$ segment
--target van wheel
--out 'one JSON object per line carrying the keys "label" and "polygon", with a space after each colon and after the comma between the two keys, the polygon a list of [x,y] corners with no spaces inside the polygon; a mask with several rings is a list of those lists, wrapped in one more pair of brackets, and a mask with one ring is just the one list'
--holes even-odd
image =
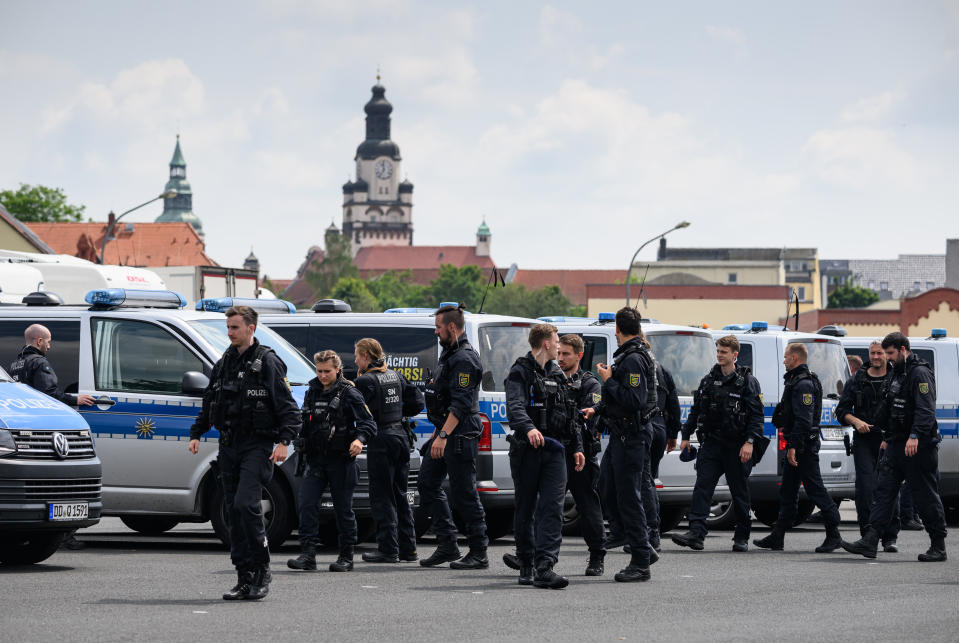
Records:
{"label": "van wheel", "polygon": [[[755,517],[761,522],[770,527],[774,526],[778,518],[779,512],[779,501],[768,501],[766,502],[756,503],[753,507]],[[815,504],[808,500],[800,500],[796,515],[793,522],[794,527],[803,523],[812,513]]]}
{"label": "van wheel", "polygon": [[132,516],[121,516],[121,520],[128,528],[145,535],[158,535],[170,530],[181,522],[175,518],[152,516]]}
{"label": "van wheel", "polygon": [[[274,476],[264,488],[261,503],[264,516],[267,538],[269,542],[271,551],[280,551],[285,542],[289,537],[294,527],[290,510],[291,505],[289,495],[283,486]],[[228,547],[230,542],[229,531],[229,517],[226,511],[221,487],[218,483],[213,490],[210,503],[210,518],[214,531],[221,541]]]}
{"label": "van wheel", "polygon": [[707,527],[711,530],[727,529],[735,524],[735,516],[732,501],[727,501],[716,503],[711,505],[709,514],[706,519]]}
{"label": "van wheel", "polygon": [[562,518],[562,536],[577,536],[581,534],[581,529],[580,525],[581,519],[581,515],[574,501],[564,508]]}
{"label": "van wheel", "polygon": [[660,505],[660,533],[663,534],[676,528],[681,522],[688,511],[688,507],[683,505]]}
{"label": "van wheel", "polygon": [[0,540],[0,563],[7,565],[25,565],[38,563],[47,559],[57,551],[66,532],[44,532],[32,534],[26,532],[21,534],[15,533],[4,535]]}

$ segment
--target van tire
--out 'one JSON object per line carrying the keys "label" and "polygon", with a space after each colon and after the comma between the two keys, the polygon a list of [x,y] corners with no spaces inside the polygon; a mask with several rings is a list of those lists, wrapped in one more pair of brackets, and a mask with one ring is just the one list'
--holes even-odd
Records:
{"label": "van tire", "polygon": [[[292,506],[289,493],[275,474],[263,490],[263,497],[267,538],[272,552],[279,552],[292,532],[294,517],[291,510]],[[221,486],[217,483],[213,488],[210,500],[210,519],[214,530],[219,539],[229,548],[230,543],[229,530],[229,520],[226,513]]]}
{"label": "van tire", "polygon": [[[779,510],[779,501],[768,501],[754,504],[753,509],[756,519],[770,527],[774,526],[778,518]],[[800,499],[794,520],[793,527],[797,526],[805,522],[812,513],[815,506],[812,502],[806,499]]]}
{"label": "van tire", "polygon": [[122,522],[130,529],[145,535],[158,535],[170,530],[181,522],[176,518],[157,516],[148,516],[131,515],[120,517]]}
{"label": "van tire", "polygon": [[676,528],[681,523],[689,508],[684,505],[660,505],[660,533],[663,534]]}
{"label": "van tire", "polygon": [[735,513],[733,509],[733,505],[731,501],[724,501],[713,503],[710,508],[710,512],[706,519],[707,527],[711,530],[720,530],[732,527],[735,523]]}
{"label": "van tire", "polygon": [[27,565],[42,562],[54,554],[62,542],[65,532],[18,533],[14,532],[0,537],[0,563],[7,565]]}

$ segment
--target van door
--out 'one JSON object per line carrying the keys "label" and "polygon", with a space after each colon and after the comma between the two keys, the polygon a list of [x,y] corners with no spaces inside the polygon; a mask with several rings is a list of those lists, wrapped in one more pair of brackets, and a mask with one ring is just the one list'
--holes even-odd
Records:
{"label": "van door", "polygon": [[154,322],[95,315],[88,320],[93,381],[90,393],[96,398],[107,397],[114,403],[82,408],[81,412],[95,433],[97,452],[103,462],[103,495],[105,511],[110,514],[147,511],[161,513],[192,514],[196,508],[191,488],[196,476],[196,469],[206,453],[216,448],[216,431],[209,432],[202,441],[200,456],[192,456],[186,451],[190,428],[199,410],[202,398],[184,394],[181,388],[182,375],[187,371],[210,372],[206,361],[180,338]]}

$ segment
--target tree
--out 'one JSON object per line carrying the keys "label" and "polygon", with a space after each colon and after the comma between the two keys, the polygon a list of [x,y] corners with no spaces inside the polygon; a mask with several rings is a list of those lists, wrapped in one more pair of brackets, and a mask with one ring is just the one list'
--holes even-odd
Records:
{"label": "tree", "polygon": [[491,289],[488,296],[484,310],[491,313],[532,318],[543,316],[570,315],[572,307],[570,300],[563,293],[558,286],[547,286],[533,291],[527,290],[523,284],[512,284],[502,288]]}
{"label": "tree", "polygon": [[318,265],[307,272],[305,279],[315,290],[315,296],[321,298],[328,298],[339,281],[343,278],[358,277],[359,272],[352,262],[352,255],[350,239],[346,236],[335,234],[326,234],[326,250],[324,258]]}
{"label": "tree", "polygon": [[7,190],[0,191],[0,203],[14,216],[21,221],[28,222],[73,222],[82,221],[85,206],[68,204],[66,195],[61,188],[51,188],[40,185],[30,185],[21,183],[19,188],[15,191]]}
{"label": "tree", "polygon": [[380,312],[383,310],[379,307],[376,299],[367,287],[366,282],[358,277],[343,277],[336,284],[332,290],[331,295],[332,298],[343,300],[349,304],[354,312]]}
{"label": "tree", "polygon": [[831,293],[828,294],[828,301],[827,308],[864,308],[875,302],[879,301],[879,295],[873,291],[867,288],[847,284],[838,287]]}
{"label": "tree", "polygon": [[366,286],[375,298],[381,311],[382,310],[401,307],[417,307],[424,306],[424,296],[425,286],[413,283],[413,276],[411,270],[403,271],[390,271],[378,276],[370,278],[366,281]]}
{"label": "tree", "polygon": [[463,303],[468,309],[473,311],[477,310],[481,302],[486,283],[479,267],[475,265],[470,265],[459,268],[449,264],[442,264],[438,275],[425,290],[423,300],[427,306],[437,306],[442,302],[454,302]]}

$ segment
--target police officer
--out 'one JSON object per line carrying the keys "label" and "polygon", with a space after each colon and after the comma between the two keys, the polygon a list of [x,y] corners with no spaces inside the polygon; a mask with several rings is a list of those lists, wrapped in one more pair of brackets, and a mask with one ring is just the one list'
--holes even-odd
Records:
{"label": "police officer", "polygon": [[[482,369],[479,358],[465,334],[464,307],[460,305],[439,307],[435,315],[435,332],[443,349],[435,375],[427,385],[425,395],[428,418],[435,428],[433,435],[420,451],[423,457],[418,479],[418,489],[422,506],[432,516],[433,530],[439,542],[437,550],[426,559],[420,561],[420,565],[430,567],[449,562],[452,569],[484,569],[488,567],[485,515],[476,486],[476,460],[481,429],[478,400]],[[448,474],[452,502],[465,525],[470,551],[461,561],[456,541],[456,528],[452,520],[450,506],[441,485]]]}
{"label": "police officer", "polygon": [[[835,411],[835,416],[855,430],[853,449],[856,488],[855,503],[861,536],[865,536],[870,520],[870,511],[878,481],[878,469],[881,452],[884,448],[881,428],[876,421],[891,372],[879,339],[869,345],[869,367],[857,370],[851,379],[846,383]],[[882,534],[882,543],[885,552],[898,552],[896,543],[899,529],[898,511],[894,511],[893,518]]]}
{"label": "police officer", "polygon": [[839,530],[840,516],[835,503],[826,490],[822,480],[819,463],[822,386],[816,374],[807,367],[808,351],[803,343],[790,343],[785,348],[783,362],[786,370],[782,397],[774,412],[773,424],[784,432],[786,440],[786,465],[783,469],[779,498],[780,504],[779,516],[769,536],[752,542],[759,547],[781,551],[784,546],[784,534],[793,524],[798,506],[799,486],[801,482],[807,495],[821,510],[826,530],[826,537],[823,543],[814,550],[818,553],[827,553],[838,549],[842,542]]}
{"label": "police officer", "polygon": [[218,469],[230,526],[231,559],[238,573],[237,585],[222,596],[224,600],[259,600],[267,595],[271,578],[269,566],[270,558],[261,505],[263,487],[271,478],[274,464],[281,464],[288,456],[288,446],[299,430],[299,413],[286,378],[286,366],[273,350],[260,344],[254,335],[259,314],[248,306],[234,306],[225,313],[230,346],[214,367],[209,384],[203,396],[202,407],[190,431],[189,452],[197,454],[200,438],[214,425],[219,431]]}
{"label": "police officer", "polygon": [[360,375],[356,382],[356,388],[363,396],[377,425],[377,433],[367,444],[367,465],[371,510],[376,527],[377,551],[363,553],[363,561],[377,563],[413,562],[417,560],[416,539],[412,509],[407,499],[410,454],[415,438],[408,418],[417,415],[424,407],[424,395],[401,374],[386,367],[382,345],[374,338],[363,338],[356,343],[354,356]]}
{"label": "police officer", "polygon": [[322,497],[328,486],[332,498],[338,535],[339,556],[329,567],[330,572],[345,572],[353,570],[353,553],[357,538],[357,525],[352,505],[353,493],[359,478],[359,468],[355,460],[377,431],[373,418],[361,394],[350,381],[343,377],[341,359],[335,351],[325,350],[313,355],[317,376],[310,381],[302,409],[303,424],[298,446],[301,458],[306,457],[305,475],[299,493],[299,532],[301,548],[300,556],[287,562],[288,568],[300,570],[316,570],[315,552],[318,539],[319,513]]}
{"label": "police officer", "polygon": [[631,560],[629,565],[615,575],[615,580],[621,582],[649,581],[650,552],[646,519],[640,493],[646,468],[649,464],[649,445],[652,434],[650,419],[657,411],[655,362],[640,338],[640,314],[636,309],[625,307],[617,312],[615,318],[615,333],[619,347],[614,354],[615,364],[611,367],[604,364],[597,365],[598,374],[603,381],[602,400],[596,407],[583,409],[587,421],[597,414],[602,417],[610,431],[608,454],[610,461],[610,471],[614,480],[617,506],[623,529],[631,549]]}
{"label": "police officer", "polygon": [[529,333],[530,352],[515,361],[505,381],[507,416],[511,430],[509,458],[515,493],[514,530],[517,556],[521,565],[519,584],[560,590],[568,585],[568,579],[555,573],[553,567],[557,563],[562,536],[562,512],[567,485],[566,452],[574,459],[576,471],[582,471],[585,464],[575,391],[568,385],[566,376],[554,361],[558,355],[559,339],[556,327],[550,324],[534,324]]}
{"label": "police officer", "polygon": [[685,534],[672,535],[672,539],[676,544],[696,550],[702,550],[707,528],[706,521],[715,487],[720,477],[725,474],[732,498],[736,527],[733,538],[733,551],[742,552],[747,551],[751,525],[748,475],[751,471],[754,445],[763,439],[764,414],[760,386],[748,367],[736,366],[740,346],[736,336],[728,335],[717,340],[717,363],[701,381],[694,398],[682,435],[681,450],[689,448],[691,434],[696,431],[701,441],[696,466],[696,477],[691,508],[688,515],[690,528]]}
{"label": "police officer", "polygon": [[[94,404],[94,398],[86,394],[73,395],[65,393],[60,389],[57,377],[46,356],[52,346],[52,335],[48,328],[39,324],[32,324],[24,332],[25,345],[10,366],[10,374],[14,380],[25,384],[69,406],[89,406]],[[75,537],[76,530],[72,530],[61,544],[71,550],[81,550],[85,545]]]}
{"label": "police officer", "polygon": [[[656,398],[659,411],[651,418],[652,436],[650,444],[650,466],[648,467],[644,485],[641,493],[647,518],[650,548],[660,552],[660,505],[655,483],[659,470],[659,465],[665,453],[668,443],[668,436],[678,434],[681,426],[681,411],[678,398],[678,393],[671,373],[657,360],[656,367],[657,394]],[[647,348],[651,347],[644,336],[643,341]]]}
{"label": "police officer", "polygon": [[882,343],[886,356],[893,364],[893,372],[877,418],[877,424],[882,427],[887,447],[879,468],[879,480],[870,512],[870,523],[864,536],[854,543],[842,543],[843,548],[852,553],[875,559],[880,535],[893,518],[895,504],[903,479],[908,480],[920,515],[931,540],[930,548],[917,558],[923,562],[942,562],[947,560],[945,545],[946,525],[943,506],[938,490],[938,445],[941,440],[936,419],[936,385],[932,370],[928,364],[910,352],[910,341],[901,332],[887,334]]}

